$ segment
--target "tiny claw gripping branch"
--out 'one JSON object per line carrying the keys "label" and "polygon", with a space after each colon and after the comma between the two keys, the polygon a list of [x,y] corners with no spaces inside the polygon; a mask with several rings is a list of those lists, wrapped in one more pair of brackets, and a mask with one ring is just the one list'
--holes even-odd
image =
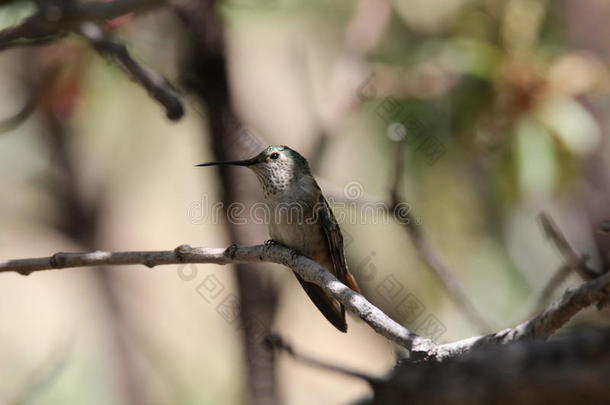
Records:
{"label": "tiny claw gripping branch", "polygon": [[281,245],[281,243],[275,240],[271,239],[267,240],[264,243],[265,246],[274,246]]}

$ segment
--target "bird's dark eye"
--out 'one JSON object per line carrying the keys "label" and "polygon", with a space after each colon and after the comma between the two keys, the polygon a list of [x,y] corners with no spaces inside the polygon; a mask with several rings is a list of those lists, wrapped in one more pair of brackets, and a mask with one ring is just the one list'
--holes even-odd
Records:
{"label": "bird's dark eye", "polygon": [[279,153],[275,152],[271,154],[270,157],[271,159],[275,160],[279,158]]}

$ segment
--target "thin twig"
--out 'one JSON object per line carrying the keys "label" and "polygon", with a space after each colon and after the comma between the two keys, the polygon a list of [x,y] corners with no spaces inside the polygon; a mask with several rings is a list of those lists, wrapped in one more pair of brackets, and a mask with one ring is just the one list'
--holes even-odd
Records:
{"label": "thin twig", "polygon": [[546,236],[552,241],[559,251],[569,268],[581,276],[585,280],[589,280],[600,275],[599,273],[586,265],[585,257],[580,257],[571,246],[557,225],[548,214],[543,212],[539,214],[539,220]]}
{"label": "thin twig", "polygon": [[431,246],[423,230],[414,217],[409,205],[401,200],[399,192],[404,170],[404,146],[406,145],[403,140],[396,148],[396,153],[394,171],[394,179],[390,194],[391,204],[391,210],[398,218],[411,239],[420,258],[432,272],[432,273],[444,288],[454,303],[459,306],[466,317],[483,333],[488,333],[493,330],[471,301],[460,282],[455,276],[455,272],[450,267]]}
{"label": "thin twig", "polygon": [[182,117],[184,113],[184,108],[177,93],[173,87],[164,77],[153,71],[144,67],[134,60],[123,43],[107,34],[98,24],[91,22],[85,22],[77,28],[77,32],[91,42],[97,51],[104,55],[107,55],[117,60],[121,65],[131,76],[136,81],[147,90],[150,95],[165,107],[167,117],[172,120],[176,120]]}
{"label": "thin twig", "polygon": [[0,134],[3,134],[12,131],[17,128],[30,117],[35,110],[39,100],[40,100],[39,93],[30,94],[28,99],[18,112],[11,116],[11,117],[0,120]]}
{"label": "thin twig", "polygon": [[0,50],[16,46],[45,44],[63,37],[72,31],[86,38],[100,53],[111,56],[117,60],[131,76],[137,82],[148,91],[151,96],[164,106],[168,118],[172,120],[180,119],[184,114],[184,108],[178,94],[166,79],[157,73],[143,66],[132,58],[124,44],[108,35],[97,23],[109,20],[131,12],[156,7],[166,3],[161,0],[117,0],[109,2],[97,1],[73,4],[72,2],[49,4],[41,3],[38,10],[18,25],[0,31]]}
{"label": "thin twig", "polygon": [[274,350],[281,350],[288,354],[297,360],[319,368],[325,369],[333,372],[345,375],[364,380],[374,388],[379,384],[384,382],[384,379],[373,376],[357,371],[353,370],[316,359],[296,351],[292,346],[286,343],[279,335],[275,334],[266,337],[265,342],[269,349]]}
{"label": "thin twig", "polygon": [[0,121],[0,134],[12,131],[18,127],[30,117],[36,109],[49,88],[54,84],[60,70],[59,66],[55,65],[46,70],[41,76],[42,76],[37,83],[33,84],[27,92],[28,99],[17,113],[10,117]]}
{"label": "thin twig", "polygon": [[548,214],[541,212],[538,217],[544,232],[548,239],[552,241],[562,256],[565,263],[555,273],[545,286],[542,291],[534,310],[535,314],[545,307],[555,291],[568,277],[573,272],[577,274],[584,280],[590,280],[598,276],[597,272],[586,264],[586,257],[580,257],[568,242],[567,238]]}
{"label": "thin twig", "polygon": [[572,272],[571,268],[567,265],[561,265],[545,286],[541,292],[536,305],[533,310],[532,316],[538,314],[548,303],[556,289],[565,281]]}

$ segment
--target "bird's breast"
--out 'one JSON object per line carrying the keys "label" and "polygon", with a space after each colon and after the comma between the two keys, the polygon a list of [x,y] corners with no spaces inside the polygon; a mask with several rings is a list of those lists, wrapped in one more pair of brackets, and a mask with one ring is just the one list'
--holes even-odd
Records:
{"label": "bird's breast", "polygon": [[271,239],[278,241],[290,248],[297,250],[301,253],[313,259],[318,255],[320,251],[326,249],[325,235],[324,235],[311,205],[307,204],[299,204],[294,202],[287,204],[269,204],[270,214],[268,227]]}

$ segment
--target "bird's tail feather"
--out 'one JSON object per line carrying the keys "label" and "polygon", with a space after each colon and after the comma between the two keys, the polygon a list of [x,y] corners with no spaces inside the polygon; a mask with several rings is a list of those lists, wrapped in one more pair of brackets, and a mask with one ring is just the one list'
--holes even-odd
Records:
{"label": "bird's tail feather", "polygon": [[362,294],[361,290],[356,280],[352,274],[348,271],[347,270],[345,277],[344,283],[351,289],[358,293]]}
{"label": "bird's tail feather", "polygon": [[344,306],[328,296],[320,287],[315,284],[306,281],[295,272],[295,276],[311,300],[329,322],[335,326],[340,332],[347,332],[347,325],[345,315],[345,310]]}

